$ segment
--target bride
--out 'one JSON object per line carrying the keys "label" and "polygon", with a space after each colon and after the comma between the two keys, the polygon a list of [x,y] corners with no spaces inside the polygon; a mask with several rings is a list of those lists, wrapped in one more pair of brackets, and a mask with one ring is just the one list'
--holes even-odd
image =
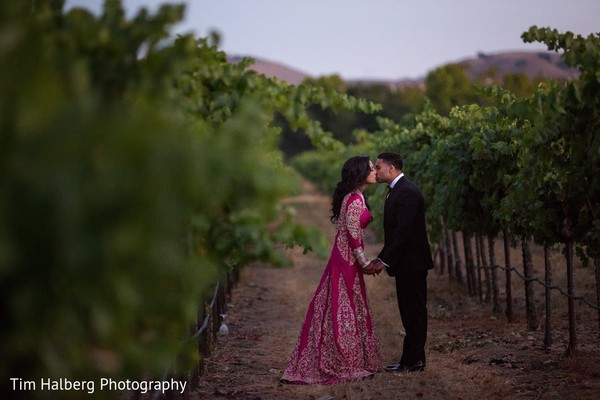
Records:
{"label": "bride", "polygon": [[379,359],[378,346],[367,301],[363,270],[369,263],[364,254],[364,230],[372,219],[367,201],[363,194],[364,190],[370,185],[376,183],[376,173],[372,163],[367,156],[356,156],[347,160],[342,169],[342,179],[337,184],[332,197],[331,221],[336,224],[336,234],[330,257],[315,293],[309,305],[299,338],[290,356],[281,380],[287,383],[310,384],[332,384],[361,379],[372,375],[379,370]]}

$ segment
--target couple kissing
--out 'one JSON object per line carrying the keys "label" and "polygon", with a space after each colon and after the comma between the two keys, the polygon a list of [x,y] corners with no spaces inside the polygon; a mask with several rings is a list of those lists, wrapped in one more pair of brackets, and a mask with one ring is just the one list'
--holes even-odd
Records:
{"label": "couple kissing", "polygon": [[[309,384],[333,384],[357,380],[372,376],[381,369],[378,345],[367,300],[364,275],[377,275],[384,270],[395,279],[397,299],[402,324],[406,333],[398,362],[383,368],[388,372],[409,372],[424,371],[426,366],[425,347],[427,332],[427,272],[434,267],[426,229],[424,200],[418,188],[403,173],[403,161],[399,153],[383,152],[378,155],[374,165],[368,156],[356,156],[349,159],[342,165],[341,178],[334,190],[331,203],[331,221],[336,225],[336,235],[327,264],[311,301],[297,342],[289,358],[281,380],[286,383]],[[369,260],[364,251],[364,230],[373,219],[364,192],[367,187],[378,182],[387,184],[389,189],[385,200],[383,218],[384,244],[376,258]]]}

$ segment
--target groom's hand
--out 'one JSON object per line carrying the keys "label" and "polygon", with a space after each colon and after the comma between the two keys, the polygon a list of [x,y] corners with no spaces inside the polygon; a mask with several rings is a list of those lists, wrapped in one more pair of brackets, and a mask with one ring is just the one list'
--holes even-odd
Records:
{"label": "groom's hand", "polygon": [[363,269],[363,273],[366,275],[374,275],[375,270],[374,268],[373,261],[372,261]]}
{"label": "groom's hand", "polygon": [[381,265],[380,261],[376,259],[374,260],[373,260],[365,267],[364,272],[367,275],[377,275],[381,272],[382,264],[380,269],[380,263]]}
{"label": "groom's hand", "polygon": [[372,268],[372,273],[375,275],[379,275],[379,274],[384,268],[385,267],[382,261],[378,259],[376,259],[372,261],[370,265]]}

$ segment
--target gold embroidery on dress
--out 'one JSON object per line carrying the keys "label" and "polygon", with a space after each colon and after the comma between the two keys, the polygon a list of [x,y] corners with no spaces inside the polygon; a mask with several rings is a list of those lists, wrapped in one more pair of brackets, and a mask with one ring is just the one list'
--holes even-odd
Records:
{"label": "gold embroidery on dress", "polygon": [[360,225],[360,217],[364,211],[365,206],[364,205],[360,198],[355,198],[348,206],[347,203],[351,195],[356,193],[355,192],[348,193],[343,200],[340,214],[336,226],[338,232],[336,244],[344,260],[353,264],[355,263],[354,257],[350,248],[348,241],[348,234],[355,239],[363,239],[364,235],[364,232]]}

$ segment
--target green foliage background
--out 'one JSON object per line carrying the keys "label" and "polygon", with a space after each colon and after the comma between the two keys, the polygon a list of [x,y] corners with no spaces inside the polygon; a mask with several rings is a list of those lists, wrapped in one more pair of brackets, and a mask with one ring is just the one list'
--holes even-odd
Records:
{"label": "green foliage background", "polygon": [[[334,150],[344,147],[305,112],[311,106],[372,112],[378,108],[372,103],[328,89],[307,85],[291,86],[249,71],[250,58],[234,65],[227,62],[226,55],[218,50],[218,38],[170,37],[170,27],[184,16],[183,6],[164,5],[153,15],[143,9],[127,20],[120,0],[107,0],[99,16],[80,8],[64,13],[62,1],[4,2],[0,5],[0,272],[2,319],[0,331],[2,398],[24,395],[11,389],[10,377],[39,381],[40,377],[90,381],[102,377],[133,379],[162,376],[166,371],[185,371],[199,355],[189,332],[199,308],[208,300],[215,283],[229,271],[259,260],[278,266],[289,265],[284,249],[299,245],[307,251],[325,252],[323,237],[315,229],[292,222],[293,210],[281,207],[278,200],[297,191],[297,174],[283,162],[276,116],[307,135],[316,148]],[[81,393],[39,391],[26,396],[69,398]],[[93,396],[111,398],[114,393],[97,391]]]}

